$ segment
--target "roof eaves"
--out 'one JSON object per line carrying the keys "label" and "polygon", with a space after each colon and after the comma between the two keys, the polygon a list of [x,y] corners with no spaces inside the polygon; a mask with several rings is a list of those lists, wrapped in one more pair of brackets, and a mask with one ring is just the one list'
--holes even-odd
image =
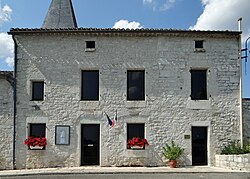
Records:
{"label": "roof eaves", "polygon": [[78,32],[87,33],[189,33],[208,34],[232,34],[239,35],[243,32],[237,31],[231,31],[225,30],[227,31],[207,30],[190,30],[170,29],[148,29],[150,28],[142,29],[124,29],[104,28],[30,28],[32,29],[26,28],[11,28],[8,34],[14,35],[18,34],[29,33],[80,33]]}

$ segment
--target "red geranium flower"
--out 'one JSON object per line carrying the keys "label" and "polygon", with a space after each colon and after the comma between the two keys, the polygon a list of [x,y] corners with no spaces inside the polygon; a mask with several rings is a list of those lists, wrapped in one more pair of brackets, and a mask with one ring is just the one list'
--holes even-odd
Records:
{"label": "red geranium flower", "polygon": [[135,146],[143,147],[147,145],[149,145],[146,139],[142,139],[138,137],[133,137],[133,138],[128,140],[127,145],[128,148],[132,148],[130,147]]}
{"label": "red geranium flower", "polygon": [[28,147],[32,146],[36,146],[45,147],[47,143],[46,142],[46,138],[40,137],[32,137],[30,136],[29,138],[24,141],[24,145],[27,145]]}

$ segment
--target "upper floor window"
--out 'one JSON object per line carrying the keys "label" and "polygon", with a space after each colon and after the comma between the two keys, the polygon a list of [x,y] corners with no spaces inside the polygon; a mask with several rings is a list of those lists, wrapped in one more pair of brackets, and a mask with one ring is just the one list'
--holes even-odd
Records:
{"label": "upper floor window", "polygon": [[86,50],[89,51],[94,51],[95,49],[95,41],[86,41]]}
{"label": "upper floor window", "polygon": [[82,85],[81,96],[81,100],[99,100],[99,71],[97,70],[90,70],[86,71],[82,71]]}
{"label": "upper floor window", "polygon": [[32,82],[32,100],[35,101],[43,101],[44,99],[44,83],[43,81],[41,82]]}
{"label": "upper floor window", "polygon": [[191,99],[194,100],[207,100],[207,70],[191,70]]}
{"label": "upper floor window", "polygon": [[143,70],[131,70],[127,71],[127,100],[145,100],[145,71]]}
{"label": "upper floor window", "polygon": [[197,40],[196,42],[195,40],[195,48],[203,48],[203,42],[205,41],[201,40]]}

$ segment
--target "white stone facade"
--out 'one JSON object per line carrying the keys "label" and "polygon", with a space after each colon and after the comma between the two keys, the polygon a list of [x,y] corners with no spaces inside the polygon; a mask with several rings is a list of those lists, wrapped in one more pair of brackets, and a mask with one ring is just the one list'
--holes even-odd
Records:
{"label": "white stone facade", "polygon": [[243,138],[245,142],[250,142],[250,99],[248,98],[243,98],[242,103],[242,111],[243,115],[242,113],[243,121]]}
{"label": "white stone facade", "polygon": [[[241,106],[240,85],[240,68],[241,62],[238,53],[240,49],[238,33],[216,32],[192,32],[188,31],[166,32],[142,31],[137,32],[131,31],[125,33],[117,31],[105,32],[99,31],[86,33],[81,31],[69,32],[35,32],[13,33],[17,43],[17,101],[16,126],[17,130],[16,139],[16,168],[32,168],[66,166],[72,167],[80,166],[81,152],[81,124],[100,124],[100,166],[107,166],[156,166],[167,165],[162,153],[163,145],[173,140],[185,149],[185,154],[179,161],[181,165],[192,165],[192,151],[191,138],[183,138],[191,135],[192,126],[201,126],[208,127],[208,165],[214,165],[216,153],[220,153],[221,148],[230,141],[240,140],[240,110]],[[127,101],[126,95],[127,85],[127,70],[145,70],[145,101]],[[99,70],[99,101],[81,101],[81,70]],[[133,151],[126,149],[127,131],[127,123],[145,123],[145,137],[150,144],[145,150]],[[47,143],[46,150],[36,151],[27,149],[23,142],[27,137],[30,123],[46,123],[46,133]],[[191,100],[191,80],[190,69],[207,69],[207,90],[208,100]],[[55,145],[55,125],[70,125],[70,145]],[[31,101],[31,81],[44,80],[45,84],[45,101]],[[107,112],[111,116],[118,110],[118,121],[113,129],[108,126],[106,117],[103,112]],[[96,41],[95,51],[85,51],[85,41]],[[194,50],[194,40],[204,40],[204,50]]]}
{"label": "white stone facade", "polygon": [[6,78],[5,74],[0,72],[0,136],[1,134],[0,141],[0,170],[3,169],[12,169],[13,167],[13,128],[13,108],[14,103],[13,100],[13,89],[10,83],[6,79]]}

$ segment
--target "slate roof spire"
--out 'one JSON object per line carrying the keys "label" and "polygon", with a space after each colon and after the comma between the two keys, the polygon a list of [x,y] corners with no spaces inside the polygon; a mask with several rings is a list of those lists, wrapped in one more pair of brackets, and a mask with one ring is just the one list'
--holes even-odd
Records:
{"label": "slate roof spire", "polygon": [[52,0],[48,11],[44,21],[43,24],[42,28],[77,28],[77,24],[74,12],[73,6],[71,0]]}

